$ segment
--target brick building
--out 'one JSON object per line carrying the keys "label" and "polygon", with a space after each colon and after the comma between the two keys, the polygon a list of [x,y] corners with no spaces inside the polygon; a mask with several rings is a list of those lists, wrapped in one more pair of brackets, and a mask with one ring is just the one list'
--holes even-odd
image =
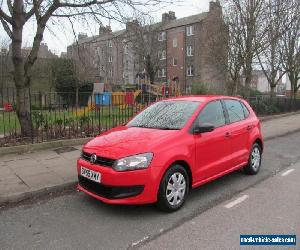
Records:
{"label": "brick building", "polygon": [[206,84],[209,88],[217,90],[221,92],[225,87],[226,41],[226,27],[223,20],[221,7],[219,1],[210,2],[209,11],[188,17],[177,19],[175,13],[171,11],[163,14],[161,22],[149,25],[142,25],[136,21],[131,21],[126,24],[126,29],[114,32],[111,31],[110,27],[100,27],[98,36],[88,37],[84,34],[80,34],[77,42],[69,46],[67,50],[67,56],[77,61],[80,69],[85,76],[91,80],[97,82],[105,82],[108,86],[113,85],[135,84],[137,73],[146,71],[147,65],[146,58],[149,56],[155,75],[154,81],[161,83],[175,81],[180,87],[182,91],[190,92],[193,84]]}

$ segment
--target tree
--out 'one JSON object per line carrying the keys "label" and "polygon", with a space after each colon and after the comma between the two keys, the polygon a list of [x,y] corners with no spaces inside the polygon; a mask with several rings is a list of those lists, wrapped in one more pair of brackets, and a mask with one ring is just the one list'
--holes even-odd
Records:
{"label": "tree", "polygon": [[286,2],[286,10],[284,15],[289,24],[289,29],[284,33],[280,52],[283,65],[283,67],[287,73],[289,79],[291,84],[291,92],[293,99],[296,99],[297,94],[300,87],[300,27],[300,18],[299,14],[300,10],[300,4],[298,0],[291,0]]}
{"label": "tree", "polygon": [[151,17],[137,17],[139,18],[133,21],[129,27],[126,39],[126,43],[127,47],[131,49],[132,55],[136,55],[137,58],[132,58],[132,60],[136,60],[138,63],[140,72],[145,70],[146,75],[152,84],[154,83],[156,74],[160,68],[160,59],[158,56],[157,50],[159,46],[158,37],[159,30],[162,26],[154,23]]}
{"label": "tree", "polygon": [[[30,88],[32,68],[37,59],[38,52],[43,39],[43,35],[49,21],[56,18],[89,15],[93,15],[94,17],[111,18],[119,20],[123,20],[126,12],[132,10],[137,11],[136,7],[141,7],[143,2],[145,7],[152,5],[157,5],[161,0],[150,0],[142,2],[141,1],[127,0],[122,1],[118,0],[84,0],[80,1],[74,0],[70,1],[54,0],[7,0],[7,5],[0,1],[0,20],[4,29],[11,40],[11,53],[14,70],[13,75],[16,91],[16,111],[20,122],[22,135],[25,137],[33,137],[32,122],[30,112]],[[21,51],[23,39],[23,34],[24,26],[31,20],[36,21],[36,29],[31,50],[27,58],[23,58]]]}
{"label": "tree", "polygon": [[282,59],[280,55],[280,50],[282,45],[283,37],[285,33],[289,28],[289,24],[286,19],[284,14],[286,10],[285,9],[285,1],[279,0],[268,0],[266,7],[263,12],[264,18],[265,21],[261,24],[260,28],[261,32],[261,37],[260,41],[256,41],[256,46],[254,47],[258,50],[256,52],[259,64],[264,74],[268,81],[271,91],[271,97],[275,96],[275,89],[278,84],[282,79],[286,72],[287,71],[283,70]]}
{"label": "tree", "polygon": [[237,79],[237,74],[240,70],[240,65],[242,62],[242,68],[245,79],[246,98],[250,96],[250,87],[252,76],[254,60],[257,54],[260,53],[259,49],[255,46],[261,46],[259,42],[261,38],[260,30],[259,28],[263,21],[263,12],[265,5],[265,0],[229,0],[225,2],[227,6],[228,23],[230,32],[230,36],[233,35],[233,41],[231,50],[233,58],[231,58],[234,68],[232,68],[233,72],[234,79]]}
{"label": "tree", "polygon": [[[52,76],[55,88],[57,93],[64,99],[65,103],[71,104],[82,105],[87,105],[88,96],[92,93],[93,89],[93,84],[87,81],[82,81],[79,77],[77,72],[75,63],[73,60],[64,58],[58,58],[53,60],[51,64],[51,68]],[[79,99],[78,92],[83,92],[84,94]]]}

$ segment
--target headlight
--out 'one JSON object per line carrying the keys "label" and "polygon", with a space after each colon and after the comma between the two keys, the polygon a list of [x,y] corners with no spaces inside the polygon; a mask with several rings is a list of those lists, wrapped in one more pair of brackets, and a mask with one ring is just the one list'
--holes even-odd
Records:
{"label": "headlight", "polygon": [[126,157],[118,160],[114,163],[113,168],[117,171],[124,171],[133,170],[144,169],[148,167],[153,157],[153,154],[151,153],[146,153],[142,154]]}

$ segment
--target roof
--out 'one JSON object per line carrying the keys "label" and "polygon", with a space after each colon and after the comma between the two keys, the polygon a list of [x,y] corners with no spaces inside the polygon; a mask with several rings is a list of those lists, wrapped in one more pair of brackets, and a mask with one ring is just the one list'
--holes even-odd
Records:
{"label": "roof", "polygon": [[[106,34],[99,36],[101,35],[98,35],[90,37],[83,38],[79,40],[78,39],[78,44],[91,43],[93,42],[106,41],[106,40],[115,38],[125,33],[127,31],[124,29],[122,30],[121,30]],[[77,45],[77,42],[75,42],[71,45]]]}
{"label": "roof", "polygon": [[[162,30],[166,30],[195,23],[200,22],[206,18],[208,14],[208,12],[204,12],[199,14],[186,17],[178,19],[172,20],[165,24],[164,25],[160,22],[155,23],[149,26],[160,29],[159,28]],[[78,44],[89,43],[94,42],[103,41],[117,37],[124,34],[126,31],[126,29],[122,29],[124,30],[121,30],[106,34],[100,36],[100,35],[93,36],[91,37],[87,37],[79,40],[78,39]],[[77,43],[77,42],[75,42],[71,45],[76,45]]]}
{"label": "roof", "polygon": [[204,12],[202,13],[182,18],[173,20],[164,25],[163,25],[162,29],[169,29],[181,26],[183,26],[195,23],[200,22],[206,18],[208,14],[208,12]]}
{"label": "roof", "polygon": [[240,98],[231,96],[213,95],[192,95],[190,96],[186,96],[174,98],[166,99],[166,101],[191,101],[206,102],[211,100],[224,99],[228,98],[233,99],[238,99]]}

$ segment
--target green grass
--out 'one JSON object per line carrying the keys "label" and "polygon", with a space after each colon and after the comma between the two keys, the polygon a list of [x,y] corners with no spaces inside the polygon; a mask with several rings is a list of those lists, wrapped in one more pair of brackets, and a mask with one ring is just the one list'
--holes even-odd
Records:
{"label": "green grass", "polygon": [[[100,109],[87,112],[84,112],[83,109],[55,110],[33,110],[32,113],[33,126],[35,128],[39,127],[44,129],[49,128],[56,126],[66,126],[75,128],[82,127],[88,128],[93,126],[95,127],[99,127],[103,130],[122,124],[128,121],[138,110],[134,107],[130,107],[122,108],[118,106],[111,107],[101,107]],[[0,112],[0,135],[8,135],[9,133],[20,132],[20,125],[19,121],[15,112]]]}

